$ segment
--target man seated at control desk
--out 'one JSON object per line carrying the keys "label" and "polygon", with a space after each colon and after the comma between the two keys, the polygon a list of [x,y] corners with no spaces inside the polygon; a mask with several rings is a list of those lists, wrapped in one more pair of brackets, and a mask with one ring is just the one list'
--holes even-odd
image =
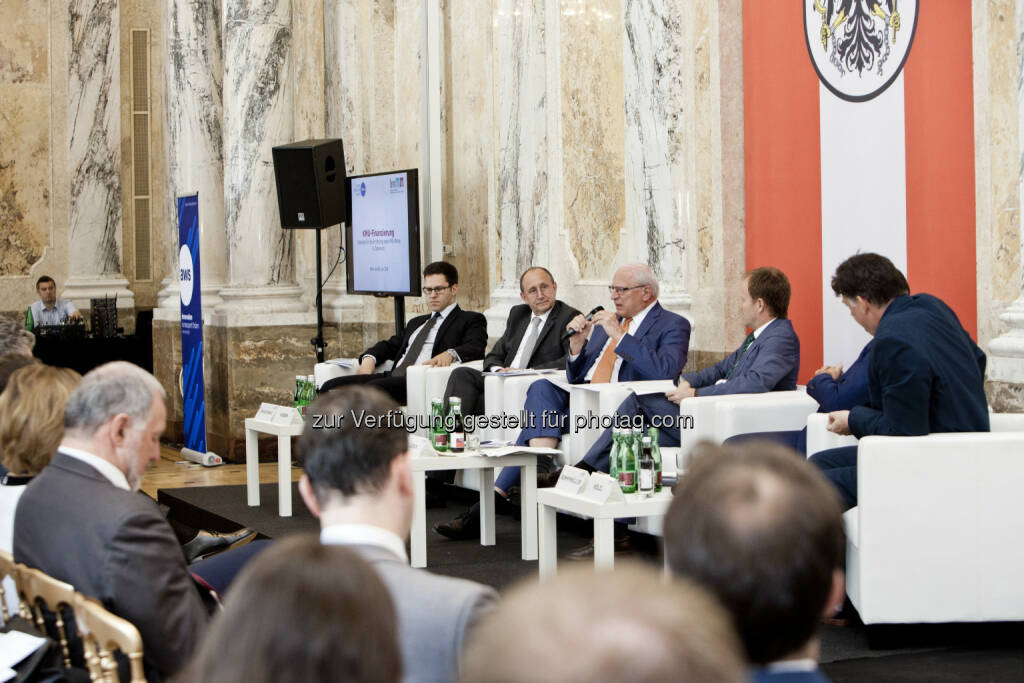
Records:
{"label": "man seated at control desk", "polygon": [[56,284],[53,278],[47,275],[43,275],[37,280],[36,289],[41,299],[31,304],[26,314],[26,329],[33,329],[38,326],[49,325],[61,325],[70,319],[81,321],[82,317],[78,309],[70,300],[56,298]]}

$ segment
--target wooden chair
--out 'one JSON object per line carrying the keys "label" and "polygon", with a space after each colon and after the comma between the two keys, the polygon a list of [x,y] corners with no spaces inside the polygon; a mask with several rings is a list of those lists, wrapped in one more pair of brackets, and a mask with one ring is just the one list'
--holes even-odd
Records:
{"label": "wooden chair", "polygon": [[118,683],[117,663],[114,656],[114,651],[119,650],[128,658],[130,666],[130,683],[145,683],[142,660],[143,652],[142,639],[137,629],[130,622],[109,612],[97,601],[75,592],[73,606],[77,631],[83,642],[86,663],[92,682]]}
{"label": "wooden chair", "polygon": [[19,577],[17,583],[23,606],[27,605],[28,614],[21,615],[32,621],[40,633],[50,633],[45,622],[46,612],[53,613],[57,635],[65,667],[71,667],[71,662],[66,625],[64,621],[64,608],[73,609],[75,592],[71,585],[55,579],[41,571],[18,564],[14,568]]}
{"label": "wooden chair", "polygon": [[[10,553],[0,550],[0,612],[3,624],[7,624],[12,617],[19,616],[20,612],[12,614],[8,607],[9,602],[14,603],[20,602],[20,593],[18,585],[20,580],[18,566]],[[27,610],[27,606],[22,604],[20,610]]]}

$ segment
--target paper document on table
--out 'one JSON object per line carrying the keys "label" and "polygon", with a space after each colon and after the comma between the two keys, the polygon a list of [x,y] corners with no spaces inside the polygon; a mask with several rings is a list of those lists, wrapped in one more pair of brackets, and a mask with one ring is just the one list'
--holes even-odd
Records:
{"label": "paper document on table", "polygon": [[44,638],[14,630],[0,635],[0,669],[10,669],[28,657],[46,642]]}
{"label": "paper document on table", "polygon": [[338,366],[344,368],[349,369],[356,367],[357,363],[355,358],[337,358],[333,359],[329,359],[324,361],[324,363]]}
{"label": "paper document on table", "polygon": [[494,376],[509,377],[533,375],[555,374],[559,371],[555,369],[513,369],[515,370],[501,371],[489,371],[481,373],[485,376]]}
{"label": "paper document on table", "polygon": [[557,455],[562,452],[558,449],[512,445],[508,446],[487,448],[481,448],[480,454],[491,457],[499,457],[507,455],[520,454]]}

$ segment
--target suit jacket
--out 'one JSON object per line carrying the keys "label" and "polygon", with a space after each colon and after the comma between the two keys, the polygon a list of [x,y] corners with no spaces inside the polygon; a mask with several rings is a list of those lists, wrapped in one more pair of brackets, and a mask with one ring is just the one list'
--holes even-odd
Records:
{"label": "suit jacket", "polygon": [[[799,340],[789,319],[775,318],[743,352],[742,345],[728,357],[715,365],[698,372],[686,373],[682,377],[697,389],[696,396],[703,396],[790,390],[795,389],[799,365]],[[727,378],[727,382],[716,384],[718,380]]]}
{"label": "suit jacket", "polygon": [[857,437],[867,435],[921,435],[938,432],[990,431],[986,397],[983,388],[986,356],[964,330],[954,312],[938,298],[927,294],[900,296],[891,301],[881,318],[875,333],[873,349],[869,357],[869,405],[852,408],[849,418],[850,431]]}
{"label": "suit jacket", "polygon": [[[686,318],[665,309],[656,301],[634,334],[626,334],[619,341],[615,351],[622,359],[618,377],[619,382],[664,379],[676,379],[686,362],[690,329],[690,325]],[[599,359],[603,348],[609,337],[603,328],[599,326],[593,329],[591,336],[576,359],[567,361],[567,380],[573,384],[583,383],[590,367]]]}
{"label": "suit jacket", "polygon": [[[453,348],[463,363],[483,358],[487,340],[487,326],[486,319],[481,313],[463,310],[457,305],[441,324],[435,335],[433,350],[434,356]],[[429,320],[432,314],[413,317],[407,324],[401,337],[394,335],[389,339],[379,342],[360,355],[360,362],[365,355],[375,356],[378,366],[389,360],[396,362],[408,348],[416,331]]]}
{"label": "suit jacket", "polygon": [[414,569],[389,550],[379,546],[365,544],[350,546],[374,567],[391,593],[397,613],[400,646],[403,654],[403,682],[446,683],[458,680],[458,667],[466,632],[495,606],[497,595],[493,589],[468,580],[437,575],[425,570]]}
{"label": "suit jacket", "polygon": [[875,340],[871,340],[862,350],[855,362],[835,381],[827,372],[815,376],[807,383],[807,393],[819,403],[818,412],[826,413],[838,410],[848,410],[856,406],[867,404],[869,400],[868,379],[868,359]]}
{"label": "suit jacket", "polygon": [[147,680],[158,681],[171,675],[186,663],[202,638],[209,617],[186,566],[184,555],[172,530],[154,501],[143,495],[117,488],[92,466],[58,451],[50,465],[29,483],[19,501],[15,517],[13,547],[14,560],[39,569],[57,579],[71,584],[80,592],[100,600],[107,609],[136,625],[142,637]]}
{"label": "suit jacket", "polygon": [[[567,324],[580,312],[560,301],[556,301],[539,333],[537,343],[526,367],[536,369],[555,369],[563,367],[569,346],[569,339],[561,340]],[[531,321],[532,313],[529,306],[525,304],[513,306],[509,314],[504,332],[484,359],[483,368],[487,372],[492,366],[510,367]]]}
{"label": "suit jacket", "polygon": [[817,668],[807,671],[775,671],[765,668],[754,668],[751,672],[750,683],[828,683],[829,679]]}

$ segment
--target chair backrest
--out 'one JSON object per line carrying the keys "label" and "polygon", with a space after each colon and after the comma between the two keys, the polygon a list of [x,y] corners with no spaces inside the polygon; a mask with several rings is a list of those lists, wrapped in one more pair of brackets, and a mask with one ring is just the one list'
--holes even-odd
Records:
{"label": "chair backrest", "polygon": [[19,590],[18,586],[20,579],[16,563],[10,553],[0,550],[0,611],[3,623],[7,624],[12,617],[19,616],[20,611],[11,613],[20,602]]}
{"label": "chair backrest", "polygon": [[114,656],[115,650],[120,650],[128,659],[130,667],[130,683],[145,683],[142,659],[143,654],[142,639],[137,629],[130,622],[107,611],[98,601],[76,592],[73,604],[76,626],[83,643],[86,663],[92,681],[108,681],[115,683],[119,680],[117,662]]}
{"label": "chair backrest", "polygon": [[23,604],[27,604],[29,613],[21,616],[31,619],[40,633],[49,633],[45,619],[47,612],[52,613],[54,617],[57,639],[60,646],[64,665],[70,668],[71,662],[66,625],[64,621],[64,609],[73,609],[75,591],[71,585],[55,579],[39,570],[16,564],[15,570],[19,577],[17,583]]}

